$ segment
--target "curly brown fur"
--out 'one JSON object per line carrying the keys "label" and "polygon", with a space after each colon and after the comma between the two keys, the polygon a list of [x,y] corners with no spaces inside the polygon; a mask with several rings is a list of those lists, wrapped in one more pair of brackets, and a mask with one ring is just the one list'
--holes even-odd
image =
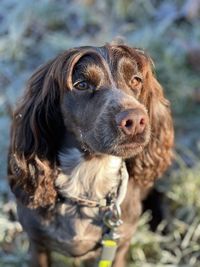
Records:
{"label": "curly brown fur", "polygon": [[[136,228],[138,218],[141,212],[141,200],[156,179],[161,176],[171,163],[173,142],[173,127],[169,102],[165,97],[161,86],[153,74],[153,63],[150,57],[140,49],[132,48],[125,45],[108,44],[102,47],[82,47],[68,50],[39,68],[28,81],[26,90],[15,111],[13,117],[10,147],[8,161],[8,176],[11,188],[17,198],[19,218],[24,228],[28,232],[34,255],[46,254],[46,263],[41,263],[38,255],[34,266],[49,266],[49,251],[54,249],[62,253],[86,259],[95,255],[102,235],[102,214],[98,209],[92,212],[86,208],[80,208],[68,203],[65,199],[65,194],[74,193],[86,197],[99,199],[107,196],[112,189],[116,187],[119,182],[120,163],[124,161],[127,167],[129,178],[128,190],[122,205],[122,216],[124,223],[120,230],[122,236],[114,265],[122,267],[124,263],[124,257],[132,235]],[[83,241],[79,240],[82,235]],[[60,199],[64,199],[61,204]]]}
{"label": "curly brown fur", "polygon": [[168,167],[170,165],[173,154],[171,149],[174,141],[173,126],[170,109],[170,103],[164,96],[162,87],[156,79],[152,72],[152,62],[150,58],[144,55],[141,62],[143,75],[145,77],[143,89],[139,99],[147,108],[149,116],[151,127],[151,138],[149,144],[144,148],[143,152],[138,155],[134,158],[128,160],[128,169],[131,176],[140,184],[147,187],[151,186],[156,179],[161,176]]}

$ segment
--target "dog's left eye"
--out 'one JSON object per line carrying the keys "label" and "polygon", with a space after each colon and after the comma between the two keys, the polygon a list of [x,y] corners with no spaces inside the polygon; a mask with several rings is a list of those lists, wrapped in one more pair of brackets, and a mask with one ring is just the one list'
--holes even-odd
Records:
{"label": "dog's left eye", "polygon": [[84,90],[93,89],[93,86],[87,82],[85,81],[79,81],[81,82],[76,82],[74,85],[75,88],[79,90]]}
{"label": "dog's left eye", "polygon": [[132,87],[133,88],[137,88],[142,86],[143,82],[142,78],[139,76],[134,75],[130,81],[130,83]]}
{"label": "dog's left eye", "polygon": [[137,97],[138,97],[141,91],[143,85],[143,81],[141,77],[136,75],[134,75],[130,81],[129,84],[132,90]]}

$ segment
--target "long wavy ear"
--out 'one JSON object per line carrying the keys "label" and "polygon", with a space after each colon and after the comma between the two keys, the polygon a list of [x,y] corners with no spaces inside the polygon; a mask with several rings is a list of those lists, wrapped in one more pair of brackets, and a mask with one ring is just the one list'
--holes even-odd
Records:
{"label": "long wavy ear", "polygon": [[76,58],[80,51],[74,49],[63,54],[39,68],[32,76],[29,80],[24,94],[14,113],[11,134],[11,141],[8,164],[8,176],[12,190],[18,199],[27,205],[34,207],[39,207],[50,205],[54,203],[57,195],[54,186],[54,180],[56,176],[56,159],[55,157],[64,133],[64,125],[60,107],[60,103],[63,94],[67,87],[67,77],[71,75],[72,63],[76,64]]}
{"label": "long wavy ear", "polygon": [[163,90],[161,86],[155,77],[152,71],[153,64],[151,59],[140,50],[135,50],[135,53],[137,53],[137,58],[139,59],[138,66],[140,70],[143,74],[144,79],[143,88],[139,99],[146,107],[148,111],[150,121],[151,129],[151,136],[149,144],[145,148],[142,153],[131,159],[127,161],[128,170],[130,175],[134,178],[136,182],[143,186],[147,187],[151,186],[155,179],[161,176],[171,163],[173,155],[172,151],[174,139],[174,132],[169,101],[164,97]]}

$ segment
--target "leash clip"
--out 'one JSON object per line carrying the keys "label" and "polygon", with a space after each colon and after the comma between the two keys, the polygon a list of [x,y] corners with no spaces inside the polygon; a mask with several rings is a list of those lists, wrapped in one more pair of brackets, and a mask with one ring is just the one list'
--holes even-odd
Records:
{"label": "leash clip", "polygon": [[116,203],[114,203],[106,213],[105,211],[103,222],[104,220],[104,224],[110,229],[109,234],[107,234],[107,238],[112,240],[116,240],[120,238],[120,235],[117,233],[116,228],[120,226],[123,222],[120,218],[121,218],[121,210],[120,206]]}
{"label": "leash clip", "polygon": [[121,225],[123,223],[121,219],[121,211],[120,206],[115,203],[111,205],[109,210],[105,212],[103,220],[105,225],[106,225],[109,230],[109,232],[103,236],[102,244],[103,248],[102,247],[102,252],[99,263],[98,262],[98,267],[111,267],[114,260],[117,249],[117,241],[120,237],[120,236],[117,232],[117,227]]}

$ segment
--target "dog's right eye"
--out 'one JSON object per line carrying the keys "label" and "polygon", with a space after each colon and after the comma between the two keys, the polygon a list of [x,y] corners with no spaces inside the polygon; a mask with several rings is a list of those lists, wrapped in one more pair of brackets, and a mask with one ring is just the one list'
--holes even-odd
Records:
{"label": "dog's right eye", "polygon": [[87,82],[85,81],[79,81],[81,82],[76,82],[74,85],[75,88],[79,90],[86,90],[93,89],[93,86]]}

